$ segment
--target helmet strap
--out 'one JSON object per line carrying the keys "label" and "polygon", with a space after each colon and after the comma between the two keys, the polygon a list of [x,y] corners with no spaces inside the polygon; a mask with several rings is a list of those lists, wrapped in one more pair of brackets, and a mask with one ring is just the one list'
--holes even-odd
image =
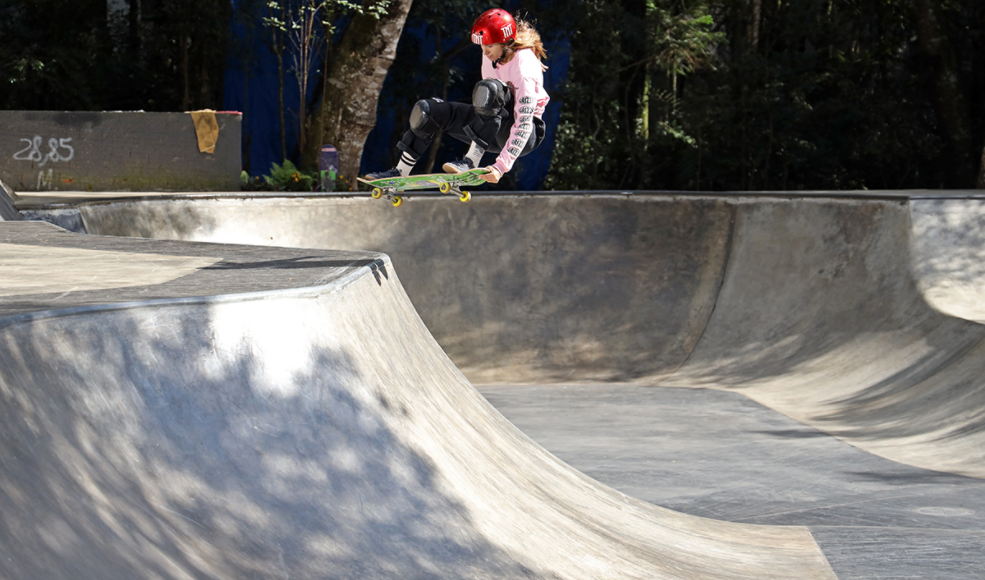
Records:
{"label": "helmet strap", "polygon": [[501,57],[492,63],[494,69],[498,68],[498,65],[503,63],[506,58],[507,58],[509,51],[515,43],[515,39],[510,39],[505,45],[503,53]]}

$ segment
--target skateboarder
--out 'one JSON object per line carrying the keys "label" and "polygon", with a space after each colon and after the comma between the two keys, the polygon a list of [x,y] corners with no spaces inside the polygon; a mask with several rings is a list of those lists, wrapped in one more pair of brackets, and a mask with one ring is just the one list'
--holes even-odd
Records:
{"label": "skateboarder", "polygon": [[477,168],[484,153],[499,153],[496,161],[481,178],[495,184],[512,168],[517,158],[529,154],[541,144],[545,135],[545,125],[542,117],[550,98],[544,89],[543,78],[545,52],[538,31],[525,20],[516,21],[510,13],[499,8],[485,11],[475,22],[472,29],[472,42],[482,46],[482,79],[474,88],[471,103],[449,103],[436,98],[420,100],[413,107],[410,117],[410,127],[396,147],[402,152],[398,165],[387,171],[368,174],[365,179],[372,180],[409,175],[416,162],[427,150],[439,129],[470,146],[464,159],[443,164],[443,170],[454,174]]}

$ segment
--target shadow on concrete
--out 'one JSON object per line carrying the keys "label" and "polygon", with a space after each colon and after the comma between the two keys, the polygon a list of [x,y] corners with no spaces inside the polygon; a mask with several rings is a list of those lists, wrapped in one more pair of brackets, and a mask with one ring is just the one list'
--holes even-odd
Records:
{"label": "shadow on concrete", "polygon": [[2,329],[0,358],[0,575],[11,580],[156,577],[229,578],[392,578],[527,577],[530,572],[476,533],[467,510],[435,485],[435,465],[393,433],[386,416],[408,413],[398,402],[388,402],[383,394],[363,401],[352,386],[365,382],[346,349],[315,348],[286,367],[255,356],[256,343],[216,338],[222,326],[208,306],[178,310],[165,307],[48,320]]}

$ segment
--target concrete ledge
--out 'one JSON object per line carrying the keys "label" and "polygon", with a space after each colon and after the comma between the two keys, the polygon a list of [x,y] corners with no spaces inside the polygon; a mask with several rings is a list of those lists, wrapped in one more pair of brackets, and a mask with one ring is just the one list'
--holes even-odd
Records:
{"label": "concrete ledge", "polygon": [[0,221],[14,221],[23,219],[23,217],[14,205],[14,200],[16,196],[12,190],[0,180]]}
{"label": "concrete ledge", "polygon": [[0,126],[5,127],[0,137],[0,174],[16,191],[214,191],[238,189],[241,166],[241,113],[216,113],[219,134],[214,153],[200,153],[192,117],[186,113],[8,111],[0,111]]}

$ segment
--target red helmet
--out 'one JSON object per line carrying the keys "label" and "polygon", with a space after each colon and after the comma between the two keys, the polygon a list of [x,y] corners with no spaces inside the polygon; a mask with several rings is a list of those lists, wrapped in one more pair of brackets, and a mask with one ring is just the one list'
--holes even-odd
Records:
{"label": "red helmet", "polygon": [[472,41],[476,44],[484,44],[505,43],[515,38],[517,26],[515,21],[508,11],[500,9],[492,9],[483,13],[475,22],[472,29]]}

